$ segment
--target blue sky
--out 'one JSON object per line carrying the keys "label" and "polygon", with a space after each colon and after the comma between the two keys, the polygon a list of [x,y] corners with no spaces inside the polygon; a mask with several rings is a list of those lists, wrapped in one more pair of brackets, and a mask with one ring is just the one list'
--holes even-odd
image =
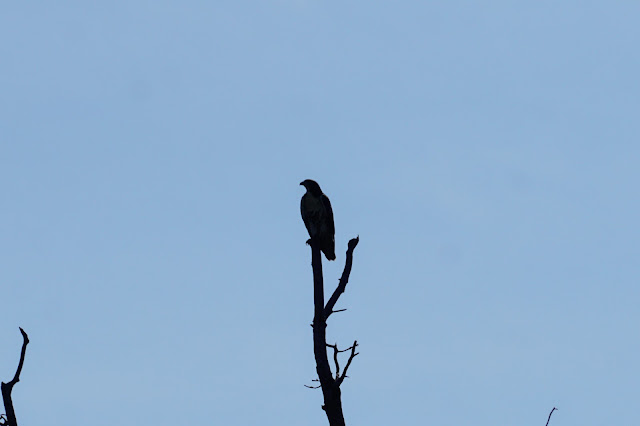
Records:
{"label": "blue sky", "polygon": [[639,425],[638,258],[640,96],[639,5],[632,2],[415,2],[274,0],[266,2],[16,2],[3,5],[0,15],[0,244],[3,320],[0,324],[0,378],[8,382],[15,372],[23,327],[31,337],[22,377],[13,394],[20,424],[118,425],[244,425],[326,425],[319,392],[303,388],[315,377],[311,335],[312,281],[306,231],[299,216],[300,180],[314,178],[333,201],[338,261],[324,265],[327,287],[338,282],[348,239],[360,234],[350,285],[337,307],[350,309],[329,319],[328,340],[347,346],[356,338],[361,349],[342,388],[347,425],[543,425],[552,406],[559,408],[550,425]]}

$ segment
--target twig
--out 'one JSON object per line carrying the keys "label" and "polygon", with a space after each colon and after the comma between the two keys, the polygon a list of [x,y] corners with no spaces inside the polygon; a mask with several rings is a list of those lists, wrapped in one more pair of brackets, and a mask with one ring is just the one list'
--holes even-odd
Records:
{"label": "twig", "polygon": [[27,333],[20,327],[20,331],[23,337],[23,343],[19,363],[15,374],[12,380],[7,383],[2,382],[0,386],[6,413],[6,420],[4,424],[7,426],[17,426],[17,422],[11,397],[11,393],[14,385],[19,382],[19,378],[24,362],[26,351],[26,347],[29,342]]}
{"label": "twig", "polygon": [[336,368],[335,377],[336,375],[336,380],[338,380],[340,376],[339,371],[340,373],[340,368],[338,360],[338,353],[340,352],[338,348],[337,343],[333,345],[331,345],[327,344],[327,347],[332,347],[334,350],[334,361]]}
{"label": "twig", "polygon": [[340,296],[345,290],[349,277],[352,268],[353,256],[353,252],[359,241],[359,236],[350,240],[348,244],[348,248],[346,254],[346,260],[345,265],[342,276],[339,281],[339,284],[327,303],[324,309],[325,320],[334,312],[333,309],[337,301]]}
{"label": "twig", "polygon": [[[306,387],[310,389],[318,389],[322,386],[321,385],[315,386],[303,385]],[[318,379],[314,379],[311,381],[315,382],[319,382],[319,380]]]}
{"label": "twig", "polygon": [[336,345],[333,345],[327,344],[327,348],[328,347],[336,348],[336,350],[340,353],[350,351],[348,350],[352,350],[353,346],[349,347],[345,349],[339,350],[338,348],[337,350]]}
{"label": "twig", "polygon": [[351,349],[351,353],[348,360],[343,372],[342,376],[340,376],[337,380],[338,385],[340,385],[344,380],[347,376],[347,371],[352,361],[359,353],[355,352],[357,345],[357,341],[354,341],[354,343],[352,347],[345,350],[344,351]]}
{"label": "twig", "polygon": [[547,422],[545,426],[548,426],[552,413],[556,410],[558,409],[555,407],[554,406],[549,414]]}

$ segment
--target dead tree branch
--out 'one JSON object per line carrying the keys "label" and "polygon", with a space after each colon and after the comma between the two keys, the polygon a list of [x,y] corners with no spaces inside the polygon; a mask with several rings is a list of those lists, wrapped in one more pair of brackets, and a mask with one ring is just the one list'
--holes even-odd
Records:
{"label": "dead tree branch", "polygon": [[549,425],[549,423],[552,413],[558,409],[555,407],[554,406],[549,414],[548,419],[546,425],[547,426]]}
{"label": "dead tree branch", "polygon": [[[303,385],[306,387],[310,389],[318,389],[322,386],[321,385],[313,386],[307,385]],[[319,380],[318,379],[314,379],[311,381],[315,382],[319,382]]]}
{"label": "dead tree branch", "polygon": [[[327,347],[333,348],[334,352],[334,361],[336,369],[335,374],[335,379],[339,386],[346,377],[346,373],[353,359],[358,353],[355,352],[355,348],[357,347],[357,341],[354,341],[354,344],[350,347],[339,351],[337,344],[331,345],[327,343]],[[340,375],[340,368],[338,358],[338,354],[344,352],[351,351],[352,351],[350,356],[348,360],[344,371],[342,375]]]}
{"label": "dead tree branch", "polygon": [[350,274],[352,268],[353,252],[359,241],[359,235],[358,237],[351,239],[348,244],[348,248],[346,254],[346,260],[344,269],[338,285],[334,292],[327,303],[325,309],[325,320],[333,313],[343,311],[341,310],[334,311],[333,309],[340,296],[345,290]]}
{"label": "dead tree branch", "polygon": [[2,382],[0,386],[6,413],[6,419],[4,423],[7,426],[17,426],[17,422],[13,405],[11,395],[12,390],[14,385],[19,382],[19,378],[24,362],[26,351],[26,347],[29,342],[28,336],[24,330],[20,327],[20,331],[23,337],[23,343],[19,363],[15,374],[12,380],[7,383]]}
{"label": "dead tree branch", "polygon": [[[337,380],[338,385],[340,385],[344,380],[344,379],[349,376],[346,375],[349,367],[350,366],[352,361],[359,353],[355,352],[357,345],[357,341],[354,341],[354,342],[353,346],[343,351],[349,351],[347,350],[351,349],[351,353],[348,360],[343,372],[342,376],[340,376]],[[335,376],[338,376],[337,372]]]}
{"label": "dead tree branch", "polygon": [[331,345],[327,344],[327,347],[332,347],[334,350],[334,361],[336,369],[335,376],[336,381],[339,377],[340,368],[338,359],[338,355],[341,351],[338,349],[337,344],[333,345]]}
{"label": "dead tree branch", "polygon": [[[341,376],[339,374],[339,366],[337,356],[339,352],[337,345],[326,345],[326,318],[333,312],[333,308],[339,297],[343,293],[347,283],[352,264],[353,252],[358,242],[359,238],[353,238],[348,245],[346,265],[338,286],[325,307],[324,300],[324,293],[321,252],[315,241],[310,241],[312,256],[312,264],[314,283],[314,311],[313,330],[314,352],[318,377],[323,393],[324,403],[322,407],[328,418],[330,426],[346,426],[342,410],[340,385],[346,376],[346,372],[354,356],[356,341],[351,349],[352,353]],[[327,351],[327,347],[334,347],[334,360],[337,372],[334,379],[329,363]]]}

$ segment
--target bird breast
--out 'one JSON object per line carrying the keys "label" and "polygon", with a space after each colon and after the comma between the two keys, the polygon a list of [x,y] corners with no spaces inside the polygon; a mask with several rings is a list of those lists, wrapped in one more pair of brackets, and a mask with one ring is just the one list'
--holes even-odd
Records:
{"label": "bird breast", "polygon": [[307,194],[304,198],[303,203],[304,201],[304,207],[309,213],[313,213],[320,214],[324,209],[320,199],[311,195]]}

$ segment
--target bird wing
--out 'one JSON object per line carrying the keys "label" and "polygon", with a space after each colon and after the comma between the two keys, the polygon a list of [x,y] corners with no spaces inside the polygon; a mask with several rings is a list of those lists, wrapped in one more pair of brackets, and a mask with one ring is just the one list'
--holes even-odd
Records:
{"label": "bird wing", "polygon": [[326,195],[322,194],[321,201],[325,209],[326,213],[326,224],[332,238],[335,233],[334,220],[333,213],[330,201]]}
{"label": "bird wing", "polygon": [[304,194],[301,200],[300,208],[301,210],[301,215],[304,223],[311,237],[312,233],[315,233],[315,230],[312,230],[312,223],[308,206],[306,206],[307,196],[307,194]]}

